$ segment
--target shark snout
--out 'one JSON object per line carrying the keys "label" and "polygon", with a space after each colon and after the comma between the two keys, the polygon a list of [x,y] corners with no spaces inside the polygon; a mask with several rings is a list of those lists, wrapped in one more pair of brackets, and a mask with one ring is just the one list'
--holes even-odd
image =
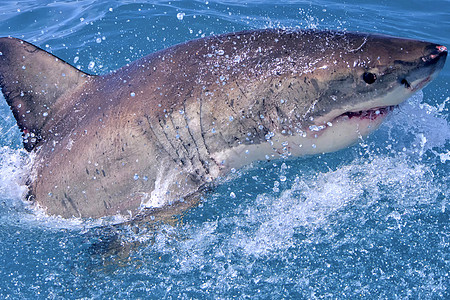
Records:
{"label": "shark snout", "polygon": [[445,62],[448,52],[448,50],[446,46],[435,44],[431,44],[426,47],[425,48],[425,55],[421,59],[425,62],[432,63],[436,63],[440,61]]}
{"label": "shark snout", "polygon": [[442,46],[437,46],[438,50],[438,52],[442,53],[443,52],[447,52],[447,47],[440,45]]}
{"label": "shark snout", "polygon": [[436,77],[443,67],[445,63],[448,52],[447,47],[439,44],[429,43],[423,49],[422,55],[420,59],[416,60],[416,67],[413,62],[411,65],[413,67],[406,71],[404,75],[399,77],[400,83],[412,92],[416,92],[424,87]]}

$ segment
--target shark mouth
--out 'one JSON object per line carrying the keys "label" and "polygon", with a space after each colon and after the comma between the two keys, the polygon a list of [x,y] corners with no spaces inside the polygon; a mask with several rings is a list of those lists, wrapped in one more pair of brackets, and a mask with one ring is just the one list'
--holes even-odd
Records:
{"label": "shark mouth", "polygon": [[354,118],[365,119],[374,120],[382,116],[386,115],[393,110],[397,106],[388,106],[384,107],[379,107],[368,110],[366,110],[354,112],[349,111],[342,114],[335,118],[335,120],[339,118],[344,118],[348,117],[350,119]]}
{"label": "shark mouth", "polygon": [[322,131],[327,128],[331,127],[335,124],[342,122],[350,121],[363,122],[381,122],[389,113],[395,109],[398,105],[392,106],[377,107],[366,110],[356,111],[348,111],[341,114],[337,116],[331,120],[322,125],[313,125],[309,126],[309,131],[317,134],[317,132]]}

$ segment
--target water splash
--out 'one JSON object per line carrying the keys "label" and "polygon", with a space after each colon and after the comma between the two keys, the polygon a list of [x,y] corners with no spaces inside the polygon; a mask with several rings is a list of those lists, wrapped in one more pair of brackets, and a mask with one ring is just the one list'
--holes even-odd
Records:
{"label": "water splash", "polygon": [[17,207],[21,207],[22,202],[21,201],[27,191],[26,182],[30,170],[31,156],[23,149],[12,149],[7,146],[0,147],[0,198],[2,201],[4,206]]}

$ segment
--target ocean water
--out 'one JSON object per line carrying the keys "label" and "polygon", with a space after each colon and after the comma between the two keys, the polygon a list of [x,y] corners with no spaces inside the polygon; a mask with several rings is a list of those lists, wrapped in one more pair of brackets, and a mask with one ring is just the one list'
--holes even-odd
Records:
{"label": "ocean water", "polygon": [[[201,204],[172,220],[146,226],[102,226],[102,221],[63,220],[47,217],[22,202],[25,175],[29,167],[30,157],[22,148],[19,130],[6,102],[0,97],[0,298],[5,299],[263,299],[341,299],[345,298],[404,299],[450,299],[450,90],[450,66],[448,62],[439,78],[396,110],[379,130],[353,147],[334,153],[312,157],[256,163],[232,174],[207,196]],[[332,29],[375,32],[432,41],[450,46],[450,1],[444,0],[316,1],[242,1],[32,0],[2,0],[0,7],[0,36],[15,36],[36,44],[87,72],[101,75],[154,51],[195,38],[238,30],[274,27]]]}

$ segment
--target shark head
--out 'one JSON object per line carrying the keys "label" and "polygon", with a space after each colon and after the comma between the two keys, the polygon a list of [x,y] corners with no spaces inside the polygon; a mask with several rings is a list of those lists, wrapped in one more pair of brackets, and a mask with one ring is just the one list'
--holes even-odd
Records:
{"label": "shark head", "polygon": [[306,134],[307,140],[315,145],[314,152],[325,152],[334,151],[347,146],[376,130],[389,113],[398,105],[410,97],[434,79],[443,67],[447,56],[447,48],[441,45],[425,42],[379,35],[348,34],[337,35],[340,47],[331,54],[333,61],[329,60],[311,73],[311,80],[315,80],[315,85],[319,87],[317,95],[306,112],[303,116],[302,129]]}

